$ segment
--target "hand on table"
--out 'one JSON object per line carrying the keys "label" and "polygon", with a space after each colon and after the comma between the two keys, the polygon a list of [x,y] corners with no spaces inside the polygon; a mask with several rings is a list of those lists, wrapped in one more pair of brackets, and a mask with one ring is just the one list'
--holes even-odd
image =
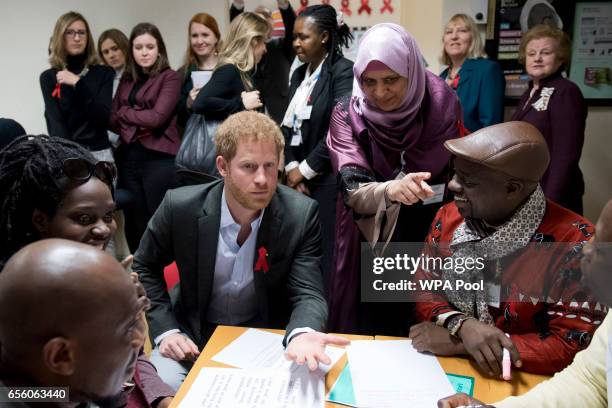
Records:
{"label": "hand on table", "polygon": [[350,344],[350,340],[342,337],[318,332],[310,332],[301,334],[292,338],[288,345],[284,356],[289,360],[293,360],[300,365],[307,363],[310,371],[317,370],[318,363],[331,364],[331,359],[325,353],[325,349],[326,345],[330,345],[345,346]]}
{"label": "hand on table", "polygon": [[465,354],[465,348],[460,340],[450,335],[448,330],[431,322],[423,322],[410,327],[409,337],[412,339],[412,344],[415,349],[420,352],[430,352],[436,355],[449,356],[461,354]]}
{"label": "hand on table", "polygon": [[160,354],[165,357],[170,358],[176,361],[182,361],[184,360],[195,361],[200,353],[200,352],[194,342],[182,333],[173,333],[163,338],[159,346]]}
{"label": "hand on table", "polygon": [[457,408],[463,406],[482,406],[483,408],[488,407],[493,408],[492,406],[486,405],[480,401],[471,397],[464,393],[458,393],[451,396],[442,399],[438,401],[437,408]]}
{"label": "hand on table", "polygon": [[522,366],[519,353],[511,340],[506,336],[504,332],[496,327],[485,324],[473,319],[469,319],[464,322],[459,331],[458,334],[462,341],[465,349],[476,361],[482,370],[492,376],[501,376],[502,370],[503,348],[508,349],[511,360],[516,367]]}
{"label": "hand on table", "polygon": [[418,173],[410,173],[403,177],[402,179],[393,181],[388,184],[385,191],[386,197],[393,202],[399,202],[406,205],[410,205],[422,200],[432,197],[435,193],[425,181],[429,179],[432,175],[428,172],[420,172]]}

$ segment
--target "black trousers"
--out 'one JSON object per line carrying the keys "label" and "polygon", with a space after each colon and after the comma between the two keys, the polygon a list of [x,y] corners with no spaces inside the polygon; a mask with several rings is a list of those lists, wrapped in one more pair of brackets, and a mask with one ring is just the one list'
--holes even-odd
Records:
{"label": "black trousers", "polygon": [[306,182],[311,194],[311,198],[317,201],[319,205],[319,216],[321,228],[321,237],[322,259],[321,264],[325,289],[325,293],[327,293],[329,278],[331,271],[333,255],[335,244],[336,203],[338,191],[337,187],[336,178],[333,173],[325,173]]}
{"label": "black trousers", "polygon": [[136,251],[145,230],[150,219],[160,204],[167,190],[175,187],[175,177],[174,156],[148,149],[137,142],[129,145],[122,145],[117,152],[117,162],[119,173],[118,186],[129,191],[131,199],[125,209],[125,229],[128,245],[132,253]]}

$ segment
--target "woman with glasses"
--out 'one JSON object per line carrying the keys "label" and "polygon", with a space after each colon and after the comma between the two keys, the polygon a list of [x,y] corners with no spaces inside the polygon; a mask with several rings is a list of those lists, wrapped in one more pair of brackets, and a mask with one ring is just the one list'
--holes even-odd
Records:
{"label": "woman with glasses", "polygon": [[[114,163],[98,161],[85,149],[76,143],[59,138],[26,135],[18,138],[0,152],[0,271],[10,256],[26,245],[44,238],[61,238],[79,242],[105,249],[116,228],[113,213],[115,206],[113,195],[113,183],[116,173]],[[157,406],[167,407],[174,393],[157,375],[151,363],[141,353],[137,365],[137,373],[134,378],[135,389],[125,392],[113,407],[125,406],[129,408]]]}
{"label": "woman with glasses", "polygon": [[216,19],[209,14],[205,13],[198,13],[193,16],[190,21],[188,27],[188,45],[184,64],[179,71],[183,77],[183,83],[181,91],[181,96],[177,108],[179,125],[184,127],[190,115],[193,103],[203,85],[209,80],[218,61],[218,50],[221,40],[221,36]]}
{"label": "woman with glasses", "polygon": [[49,62],[51,67],[40,75],[40,82],[45,105],[45,117],[49,135],[72,140],[87,148],[97,159],[113,161],[107,134],[108,121],[110,116],[114,73],[111,68],[98,64],[94,41],[88,23],[80,13],[68,12],[57,19],[51,40]]}
{"label": "woman with glasses", "polygon": [[266,51],[266,41],[269,35],[270,27],[267,21],[262,17],[252,12],[246,12],[241,14],[231,22],[229,32],[220,50],[218,63],[208,83],[201,89],[192,105],[193,112],[205,115],[206,119],[222,121],[232,114],[244,110],[253,110],[261,108],[263,105],[252,78],[253,71]]}
{"label": "woman with glasses", "polygon": [[156,210],[168,189],[174,187],[174,159],[180,144],[180,139],[176,119],[175,109],[179,99],[181,82],[179,74],[170,68],[164,41],[157,27],[149,23],[140,23],[133,28],[129,41],[132,57],[129,61],[120,83],[112,105],[111,122],[111,130],[120,135],[120,144],[116,152],[116,156],[119,170],[119,187],[129,191],[133,199],[132,205],[125,209],[126,221],[126,234],[130,250],[134,253],[138,247],[140,239],[150,218]]}

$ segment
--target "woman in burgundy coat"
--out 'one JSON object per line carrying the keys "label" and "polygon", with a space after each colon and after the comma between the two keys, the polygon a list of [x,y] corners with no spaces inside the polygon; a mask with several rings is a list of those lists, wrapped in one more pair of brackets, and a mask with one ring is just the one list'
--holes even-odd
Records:
{"label": "woman in burgundy coat", "polygon": [[546,197],[579,214],[583,212],[582,198],[584,191],[584,181],[579,165],[584,139],[587,106],[580,90],[577,85],[562,76],[562,72],[569,61],[571,45],[569,38],[563,31],[544,25],[539,25],[524,33],[519,52],[519,59],[524,65],[532,80],[528,89],[522,96],[512,119],[528,122],[538,128],[547,142],[551,157],[550,164],[541,182]]}
{"label": "woman in burgundy coat", "polygon": [[132,57],[123,76],[112,104],[111,129],[121,137],[121,144],[117,151],[117,162],[119,170],[119,186],[131,192],[132,205],[126,209],[126,237],[131,251],[135,252],[138,247],[140,239],[150,218],[156,210],[168,189],[173,187],[175,179],[174,158],[180,145],[180,139],[176,121],[175,109],[180,95],[181,79],[179,74],[170,68],[164,42],[158,29],[150,23],[141,23],[133,28],[130,38],[130,46]]}

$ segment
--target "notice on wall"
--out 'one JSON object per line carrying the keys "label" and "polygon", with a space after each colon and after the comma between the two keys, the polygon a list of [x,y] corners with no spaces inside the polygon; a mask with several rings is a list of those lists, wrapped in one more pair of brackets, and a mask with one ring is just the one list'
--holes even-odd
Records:
{"label": "notice on wall", "polygon": [[579,86],[585,98],[599,99],[612,98],[612,3],[596,2],[576,3],[576,8],[574,24],[574,33],[570,74],[570,79]]}

